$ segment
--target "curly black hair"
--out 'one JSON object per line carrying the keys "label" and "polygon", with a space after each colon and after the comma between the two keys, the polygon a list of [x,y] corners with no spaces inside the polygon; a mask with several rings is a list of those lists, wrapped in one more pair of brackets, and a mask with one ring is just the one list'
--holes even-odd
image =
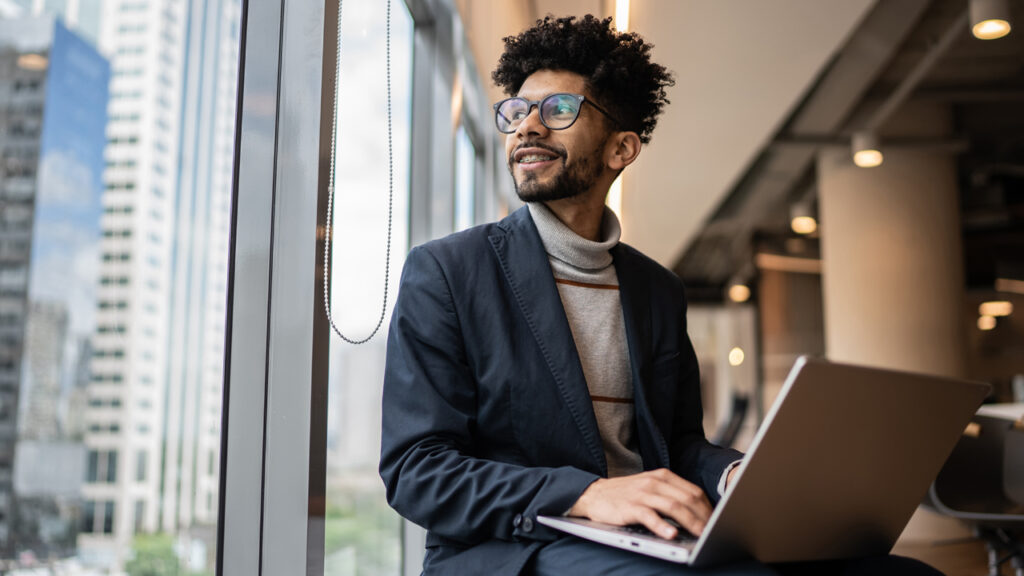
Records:
{"label": "curly black hair", "polygon": [[559,18],[549,15],[521,34],[504,38],[505,49],[492,76],[495,83],[511,96],[517,93],[527,78],[537,70],[566,70],[582,75],[592,96],[627,130],[636,132],[644,144],[648,143],[662,109],[669,102],[665,88],[675,85],[673,75],[665,67],[651,61],[650,54],[652,46],[635,33],[619,33],[612,28],[612,18],[599,19],[589,14],[578,20],[572,16]]}

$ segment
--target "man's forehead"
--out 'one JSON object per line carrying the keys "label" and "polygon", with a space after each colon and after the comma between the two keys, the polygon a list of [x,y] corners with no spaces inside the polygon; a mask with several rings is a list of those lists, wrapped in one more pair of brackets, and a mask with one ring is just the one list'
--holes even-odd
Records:
{"label": "man's forehead", "polygon": [[586,94],[586,82],[583,76],[572,71],[541,69],[528,76],[518,90],[517,95],[533,99],[540,98],[553,93],[564,92]]}

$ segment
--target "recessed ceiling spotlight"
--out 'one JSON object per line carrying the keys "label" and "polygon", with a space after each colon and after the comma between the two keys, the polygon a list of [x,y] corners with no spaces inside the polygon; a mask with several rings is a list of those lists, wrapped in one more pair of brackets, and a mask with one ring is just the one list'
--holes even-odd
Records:
{"label": "recessed ceiling spotlight", "polygon": [[737,303],[742,303],[748,301],[751,295],[751,290],[745,283],[733,283],[728,289],[728,295],[730,300]]}
{"label": "recessed ceiling spotlight", "polygon": [[992,330],[996,327],[997,321],[995,317],[986,315],[983,315],[978,318],[977,322],[977,326],[979,330],[986,331]]}
{"label": "recessed ceiling spotlight", "polygon": [[1009,301],[987,301],[979,304],[979,314],[983,316],[1002,317],[1011,315],[1013,311],[1013,304]]}
{"label": "recessed ceiling spotlight", "polygon": [[1012,29],[1009,0],[970,0],[969,4],[971,28],[973,34],[977,39],[990,40],[1001,38],[1009,34]]}
{"label": "recessed ceiling spotlight", "polygon": [[857,132],[853,134],[851,143],[854,163],[858,166],[864,168],[876,167],[883,163],[883,156],[880,150],[878,138],[874,134],[866,132]]}
{"label": "recessed ceiling spotlight", "polygon": [[796,233],[804,235],[808,235],[814,233],[817,229],[817,222],[809,204],[805,202],[799,202],[792,205],[790,210],[791,214],[791,229]]}

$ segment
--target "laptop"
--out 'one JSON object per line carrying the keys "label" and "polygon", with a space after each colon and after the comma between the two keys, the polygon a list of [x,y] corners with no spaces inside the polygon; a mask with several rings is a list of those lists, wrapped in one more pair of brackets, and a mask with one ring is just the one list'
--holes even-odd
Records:
{"label": "laptop", "polygon": [[711,516],[702,535],[668,541],[636,527],[617,527],[578,518],[538,516],[539,523],[600,543],[696,567],[715,565],[753,558],[766,563],[822,560],[888,554],[972,417],[990,390],[989,384],[836,363],[801,356],[795,364],[749,448],[736,476]]}

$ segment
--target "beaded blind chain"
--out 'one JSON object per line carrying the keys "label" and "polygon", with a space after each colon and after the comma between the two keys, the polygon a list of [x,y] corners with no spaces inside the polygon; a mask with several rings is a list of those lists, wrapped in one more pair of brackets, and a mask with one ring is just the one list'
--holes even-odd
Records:
{"label": "beaded blind chain", "polygon": [[349,338],[342,333],[333,319],[330,296],[330,286],[328,274],[332,241],[332,216],[333,202],[336,183],[336,170],[335,161],[338,129],[339,89],[341,78],[342,0],[338,0],[337,60],[336,69],[331,142],[329,193],[327,212],[323,269],[324,273],[324,305],[331,328],[344,341],[351,344],[364,344],[374,337],[382,326],[386,312],[388,290],[390,253],[392,233],[393,177],[392,129],[391,92],[391,30],[390,26],[391,12],[391,0],[386,1],[386,79],[387,93],[386,102],[387,124],[388,174],[388,210],[386,252],[385,259],[383,299],[381,314],[376,326],[370,335],[362,339]]}

